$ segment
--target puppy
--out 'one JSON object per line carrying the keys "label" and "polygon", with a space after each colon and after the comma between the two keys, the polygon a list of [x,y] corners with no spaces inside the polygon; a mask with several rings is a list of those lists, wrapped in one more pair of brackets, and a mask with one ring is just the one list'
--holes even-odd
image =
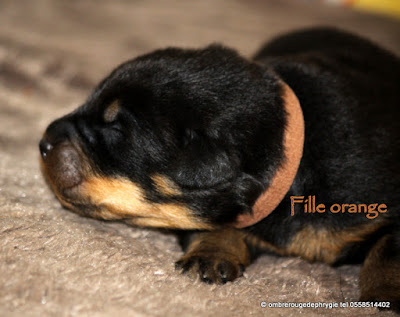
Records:
{"label": "puppy", "polygon": [[322,261],[332,265],[363,262],[360,279],[361,301],[378,301],[381,307],[400,309],[400,59],[365,39],[333,29],[326,28],[299,31],[279,37],[264,46],[252,60],[245,59],[231,49],[213,44],[203,49],[186,49],[168,48],[138,57],[119,66],[97,86],[84,104],[71,113],[51,123],[40,142],[41,162],[45,177],[63,206],[81,215],[109,220],[122,220],[132,225],[175,229],[186,254],[176,263],[176,267],[209,283],[224,283],[238,278],[255,257],[264,252],[287,256],[300,256],[310,261]]}

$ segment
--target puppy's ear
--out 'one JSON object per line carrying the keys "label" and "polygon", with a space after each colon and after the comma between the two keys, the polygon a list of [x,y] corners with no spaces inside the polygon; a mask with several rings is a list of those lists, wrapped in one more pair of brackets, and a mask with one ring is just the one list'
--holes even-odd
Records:
{"label": "puppy's ear", "polygon": [[183,130],[179,151],[173,165],[170,169],[172,171],[174,180],[183,187],[200,189],[213,187],[228,181],[236,176],[238,160],[233,153],[229,153],[225,144],[217,139],[213,139],[204,135],[201,131],[187,128]]}
{"label": "puppy's ear", "polygon": [[263,185],[254,177],[244,172],[241,167],[241,163],[238,155],[231,150],[233,147],[229,144],[227,140],[216,139],[206,135],[199,130],[193,129],[186,129],[182,135],[181,146],[172,165],[168,170],[172,179],[183,189],[188,189],[186,199],[194,204],[199,211],[212,222],[222,224],[233,222],[240,213],[251,212],[251,208],[263,189]]}

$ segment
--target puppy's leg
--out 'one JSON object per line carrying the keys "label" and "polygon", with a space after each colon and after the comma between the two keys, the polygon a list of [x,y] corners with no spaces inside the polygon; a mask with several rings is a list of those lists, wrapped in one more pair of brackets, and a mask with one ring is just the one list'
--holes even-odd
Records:
{"label": "puppy's leg", "polygon": [[223,284],[236,278],[242,275],[244,269],[251,263],[251,256],[249,248],[245,241],[245,233],[239,230],[233,229],[225,229],[221,230],[208,232],[201,232],[183,233],[179,236],[182,247],[186,253],[180,260],[176,262],[176,268],[193,277],[199,275],[203,282]]}
{"label": "puppy's leg", "polygon": [[383,237],[376,243],[367,256],[361,271],[360,279],[361,301],[373,301],[384,302],[390,301],[390,308],[400,313],[400,233],[390,234]]}

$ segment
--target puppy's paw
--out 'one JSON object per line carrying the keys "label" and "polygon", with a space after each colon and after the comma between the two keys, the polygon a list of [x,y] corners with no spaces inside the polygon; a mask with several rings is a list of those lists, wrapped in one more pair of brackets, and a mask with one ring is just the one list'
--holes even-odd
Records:
{"label": "puppy's paw", "polygon": [[229,281],[232,281],[238,277],[243,275],[245,265],[240,263],[240,262],[232,257],[232,255],[221,253],[211,253],[201,252],[203,253],[191,254],[187,254],[175,263],[175,268],[183,273],[188,275],[193,278],[199,276],[202,281],[210,284],[214,283],[219,284],[224,284]]}
{"label": "puppy's paw", "polygon": [[400,236],[397,232],[396,235],[387,235],[381,238],[372,248],[368,254],[360,273],[360,301],[374,302],[374,307],[378,307],[381,310],[385,310],[390,309],[400,314]]}
{"label": "puppy's paw", "polygon": [[223,284],[229,281],[232,281],[243,274],[244,269],[249,265],[251,261],[249,249],[245,241],[245,234],[239,230],[227,228],[217,231],[194,233],[189,236],[185,255],[180,260],[176,262],[176,268],[186,274],[193,278],[199,276],[202,281],[209,283]]}

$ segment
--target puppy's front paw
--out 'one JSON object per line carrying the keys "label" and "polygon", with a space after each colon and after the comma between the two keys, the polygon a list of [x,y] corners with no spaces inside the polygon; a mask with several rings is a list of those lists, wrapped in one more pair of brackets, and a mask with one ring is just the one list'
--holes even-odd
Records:
{"label": "puppy's front paw", "polygon": [[188,254],[184,256],[178,261],[175,264],[175,268],[182,271],[182,273],[186,274],[195,279],[197,275],[198,275],[202,281],[210,284],[214,283],[219,284],[224,284],[229,281],[232,281],[243,274],[245,265],[234,259],[233,260],[232,255],[221,253],[216,254],[204,252],[202,253],[192,254]]}
{"label": "puppy's front paw", "polygon": [[245,234],[239,230],[228,228],[217,231],[194,233],[189,236],[185,255],[180,260],[176,262],[176,268],[186,274],[193,278],[199,276],[202,281],[209,283],[223,284],[229,281],[232,281],[243,274],[244,269],[250,264],[250,252],[245,241]]}

